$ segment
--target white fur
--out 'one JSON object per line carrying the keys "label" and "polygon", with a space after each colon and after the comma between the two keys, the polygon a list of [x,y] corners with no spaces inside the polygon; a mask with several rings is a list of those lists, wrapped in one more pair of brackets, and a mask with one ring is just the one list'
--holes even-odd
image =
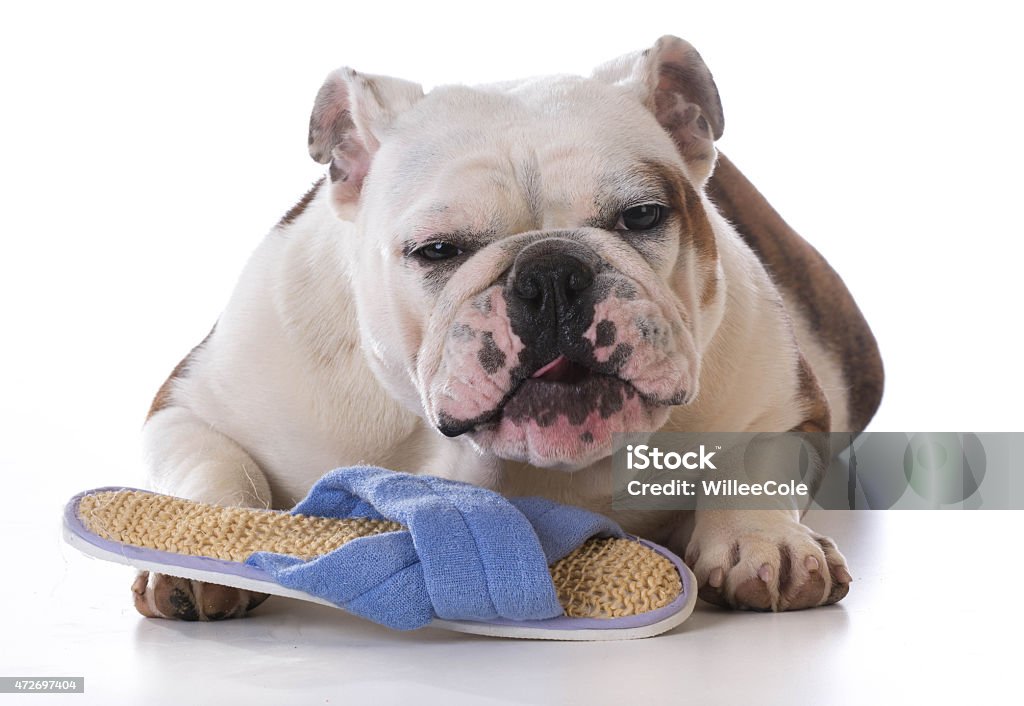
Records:
{"label": "white fur", "polygon": [[[204,501],[285,508],[295,503],[324,472],[342,465],[366,464],[469,481],[515,494],[539,494],[609,512],[611,473],[607,457],[569,474],[504,461],[475,449],[465,438],[447,439],[426,422],[424,386],[416,371],[417,352],[434,344],[424,340],[435,303],[422,297],[413,273],[399,265],[403,238],[456,225],[483,230],[496,226],[511,232],[537,214],[525,213],[508,198],[509,189],[536,188],[544,196],[539,228],[575,227],[586,214],[597,177],[640,158],[672,160],[689,169],[639,98],[643,92],[628,82],[618,85],[577,78],[552,78],[478,88],[443,87],[420,99],[414,84],[401,83],[401,111],[374,103],[356,117],[373,125],[372,168],[354,213],[354,222],[342,221],[328,182],[293,223],[270,232],[252,256],[210,338],[193,355],[184,375],[173,380],[169,406],[151,416],[143,437],[155,489]],[[708,276],[686,269],[679,289],[699,359],[699,393],[693,403],[673,408],[664,429],[720,431],[787,430],[802,422],[796,366],[798,340],[827,387],[833,411],[847,408],[836,366],[780,294],[755,255],[705,198],[717,245],[719,269]],[[692,521],[664,527],[662,519],[634,513],[616,516],[630,530],[686,544]],[[530,165],[534,181],[526,185],[500,176],[510,161]],[[717,277],[717,298],[703,308],[695,301],[702,276]],[[721,515],[712,523],[696,523],[714,545],[724,544]],[[657,275],[669,281],[680,244],[674,243]],[[792,514],[778,512],[764,522],[794,532]],[[690,180],[702,187],[706,174],[697,172]],[[580,109],[559,112],[568,103]]]}

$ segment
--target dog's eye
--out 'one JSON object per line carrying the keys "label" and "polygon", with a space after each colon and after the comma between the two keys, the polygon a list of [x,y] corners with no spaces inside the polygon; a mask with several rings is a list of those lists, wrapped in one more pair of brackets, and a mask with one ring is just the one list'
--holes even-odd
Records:
{"label": "dog's eye", "polygon": [[623,210],[615,227],[618,230],[642,231],[651,229],[659,225],[663,221],[666,209],[658,204],[643,204]]}
{"label": "dog's eye", "polygon": [[438,242],[436,243],[431,243],[414,251],[414,255],[426,261],[433,262],[450,259],[463,254],[463,250],[454,245],[444,242]]}

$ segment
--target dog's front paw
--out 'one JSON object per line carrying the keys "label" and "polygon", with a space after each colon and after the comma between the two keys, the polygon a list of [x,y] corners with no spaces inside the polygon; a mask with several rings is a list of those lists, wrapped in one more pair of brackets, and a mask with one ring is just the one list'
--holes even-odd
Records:
{"label": "dog's front paw", "polygon": [[241,617],[264,601],[269,595],[247,590],[149,572],[140,572],[132,585],[134,604],[139,613],[146,617],[196,621],[210,621]]}
{"label": "dog's front paw", "polygon": [[844,558],[831,539],[815,532],[784,512],[720,512],[710,521],[698,521],[685,554],[687,563],[697,576],[700,598],[715,604],[740,609],[771,611],[797,610],[835,603],[846,596],[852,579]]}

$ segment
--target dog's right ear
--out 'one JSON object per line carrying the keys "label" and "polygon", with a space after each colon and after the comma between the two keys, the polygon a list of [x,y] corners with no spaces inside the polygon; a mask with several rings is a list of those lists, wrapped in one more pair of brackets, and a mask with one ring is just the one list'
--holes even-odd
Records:
{"label": "dog's right ear", "polygon": [[363,181],[381,141],[398,115],[424,96],[422,87],[418,84],[390,77],[362,74],[346,67],[330,73],[316,96],[310,120],[308,142],[310,155],[320,164],[330,164],[329,174],[332,185],[332,204],[340,217],[350,221],[356,212]]}

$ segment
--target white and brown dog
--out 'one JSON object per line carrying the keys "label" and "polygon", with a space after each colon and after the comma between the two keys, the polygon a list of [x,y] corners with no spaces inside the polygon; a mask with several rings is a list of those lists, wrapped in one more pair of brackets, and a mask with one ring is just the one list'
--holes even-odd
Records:
{"label": "white and brown dog", "polygon": [[[309,152],[329,170],[265,238],[248,263],[223,314],[208,337],[184,359],[158,393],[143,432],[153,489],[210,503],[289,508],[330,468],[363,463],[468,481],[514,495],[536,494],[610,514],[626,528],[685,554],[707,600],[735,607],[782,610],[829,604],[845,596],[851,577],[833,542],[800,523],[800,509],[616,513],[611,506],[612,433],[662,430],[717,431],[863,430],[880,401],[883,371],[873,336],[839,277],[713,146],[724,127],[717,87],[698,53],[686,41],[665,36],[651,48],[604,64],[589,78],[560,76],[476,87],[444,86],[425,94],[416,83],[342,69],[330,74],[316,98],[310,122]],[[146,615],[190,620],[241,616],[264,596],[160,575],[140,575],[133,586],[137,608]]]}

